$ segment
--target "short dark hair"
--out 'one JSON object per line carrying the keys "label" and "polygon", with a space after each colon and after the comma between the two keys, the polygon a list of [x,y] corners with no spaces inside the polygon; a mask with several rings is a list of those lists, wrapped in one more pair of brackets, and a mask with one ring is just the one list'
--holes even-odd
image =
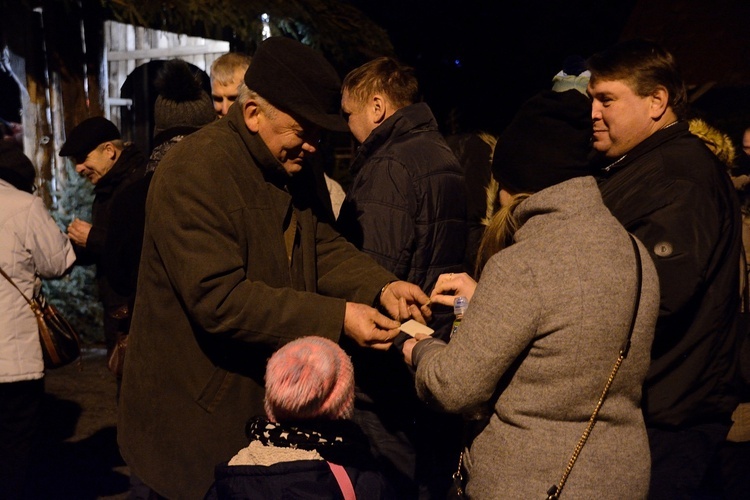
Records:
{"label": "short dark hair", "polygon": [[418,82],[413,68],[403,65],[393,58],[387,57],[379,57],[364,64],[348,73],[343,81],[342,88],[351,94],[357,102],[363,102],[375,93],[382,92],[396,106],[400,108],[413,104],[418,101]]}
{"label": "short dark hair", "polygon": [[686,86],[678,70],[676,61],[672,54],[655,42],[641,39],[634,39],[619,43],[590,57],[587,62],[587,68],[591,73],[590,82],[594,83],[598,80],[610,81],[615,80],[623,80],[629,83],[636,94],[642,97],[648,96],[660,85],[668,91],[668,104],[680,119],[685,118],[688,104]]}

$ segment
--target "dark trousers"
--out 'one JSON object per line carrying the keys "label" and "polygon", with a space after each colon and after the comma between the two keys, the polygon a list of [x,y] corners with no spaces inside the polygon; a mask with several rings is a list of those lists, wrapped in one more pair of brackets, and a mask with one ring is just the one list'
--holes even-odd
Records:
{"label": "dark trousers", "polygon": [[435,412],[421,405],[411,411],[404,407],[404,413],[396,418],[369,405],[355,404],[354,420],[369,438],[372,451],[383,473],[397,492],[399,499],[411,500],[444,499],[452,482],[452,475],[456,469],[462,444],[463,425],[461,416]]}
{"label": "dark trousers", "polygon": [[717,490],[715,485],[710,485],[709,471],[719,459],[719,454],[725,442],[731,422],[696,425],[678,430],[669,430],[648,428],[648,433],[652,464],[649,500],[716,499],[724,498],[722,492]]}
{"label": "dark trousers", "polygon": [[33,380],[8,383],[0,383],[0,498],[7,500],[26,498],[28,494],[30,466],[34,451],[38,444],[41,416],[41,409],[44,393],[44,379]]}

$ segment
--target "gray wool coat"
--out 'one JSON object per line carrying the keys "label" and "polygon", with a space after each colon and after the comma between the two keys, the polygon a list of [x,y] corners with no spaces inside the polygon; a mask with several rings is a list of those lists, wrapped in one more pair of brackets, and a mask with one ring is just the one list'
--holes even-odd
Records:
{"label": "gray wool coat", "polygon": [[[417,367],[416,382],[420,397],[448,411],[486,415],[486,424],[471,442],[465,461],[470,473],[466,493],[472,498],[543,498],[551,485],[557,484],[610,375],[629,328],[636,290],[636,266],[633,248],[625,230],[603,204],[593,177],[574,178],[536,193],[516,207],[522,226],[516,233],[514,244],[489,259],[460,327],[449,344],[431,341],[417,343],[413,356]],[[562,495],[568,498],[646,498],[649,483],[650,455],[641,407],[641,388],[648,366],[659,302],[658,278],[649,254],[639,242],[643,271],[643,289],[631,350],[619,369],[595,426],[568,479]]]}

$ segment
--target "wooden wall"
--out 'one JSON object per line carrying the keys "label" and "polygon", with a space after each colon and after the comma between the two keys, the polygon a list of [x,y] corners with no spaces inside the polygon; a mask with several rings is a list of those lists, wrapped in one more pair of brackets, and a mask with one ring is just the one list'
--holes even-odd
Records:
{"label": "wooden wall", "polygon": [[[128,75],[138,66],[156,59],[181,58],[207,72],[214,59],[229,50],[229,42],[206,39],[128,25],[107,20],[105,12],[94,3],[86,2],[86,8],[52,0],[43,0],[33,10],[21,2],[5,0],[0,2],[0,43],[5,49],[5,59],[20,87],[22,110],[21,117],[24,130],[24,151],[38,169],[40,194],[51,208],[68,184],[67,160],[57,155],[65,141],[66,132],[88,117],[105,115],[120,127],[123,107],[135,105],[121,98],[120,91]],[[140,115],[130,130],[121,130],[126,139],[134,139],[137,135],[136,129],[145,134],[143,125],[139,123],[151,117]]]}

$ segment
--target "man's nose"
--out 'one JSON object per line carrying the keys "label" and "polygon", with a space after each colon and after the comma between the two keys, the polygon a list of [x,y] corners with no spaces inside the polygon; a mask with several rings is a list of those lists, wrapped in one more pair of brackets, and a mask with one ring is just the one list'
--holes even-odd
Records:
{"label": "man's nose", "polygon": [[313,142],[305,141],[302,146],[302,149],[309,154],[314,154],[317,150],[317,141]]}

